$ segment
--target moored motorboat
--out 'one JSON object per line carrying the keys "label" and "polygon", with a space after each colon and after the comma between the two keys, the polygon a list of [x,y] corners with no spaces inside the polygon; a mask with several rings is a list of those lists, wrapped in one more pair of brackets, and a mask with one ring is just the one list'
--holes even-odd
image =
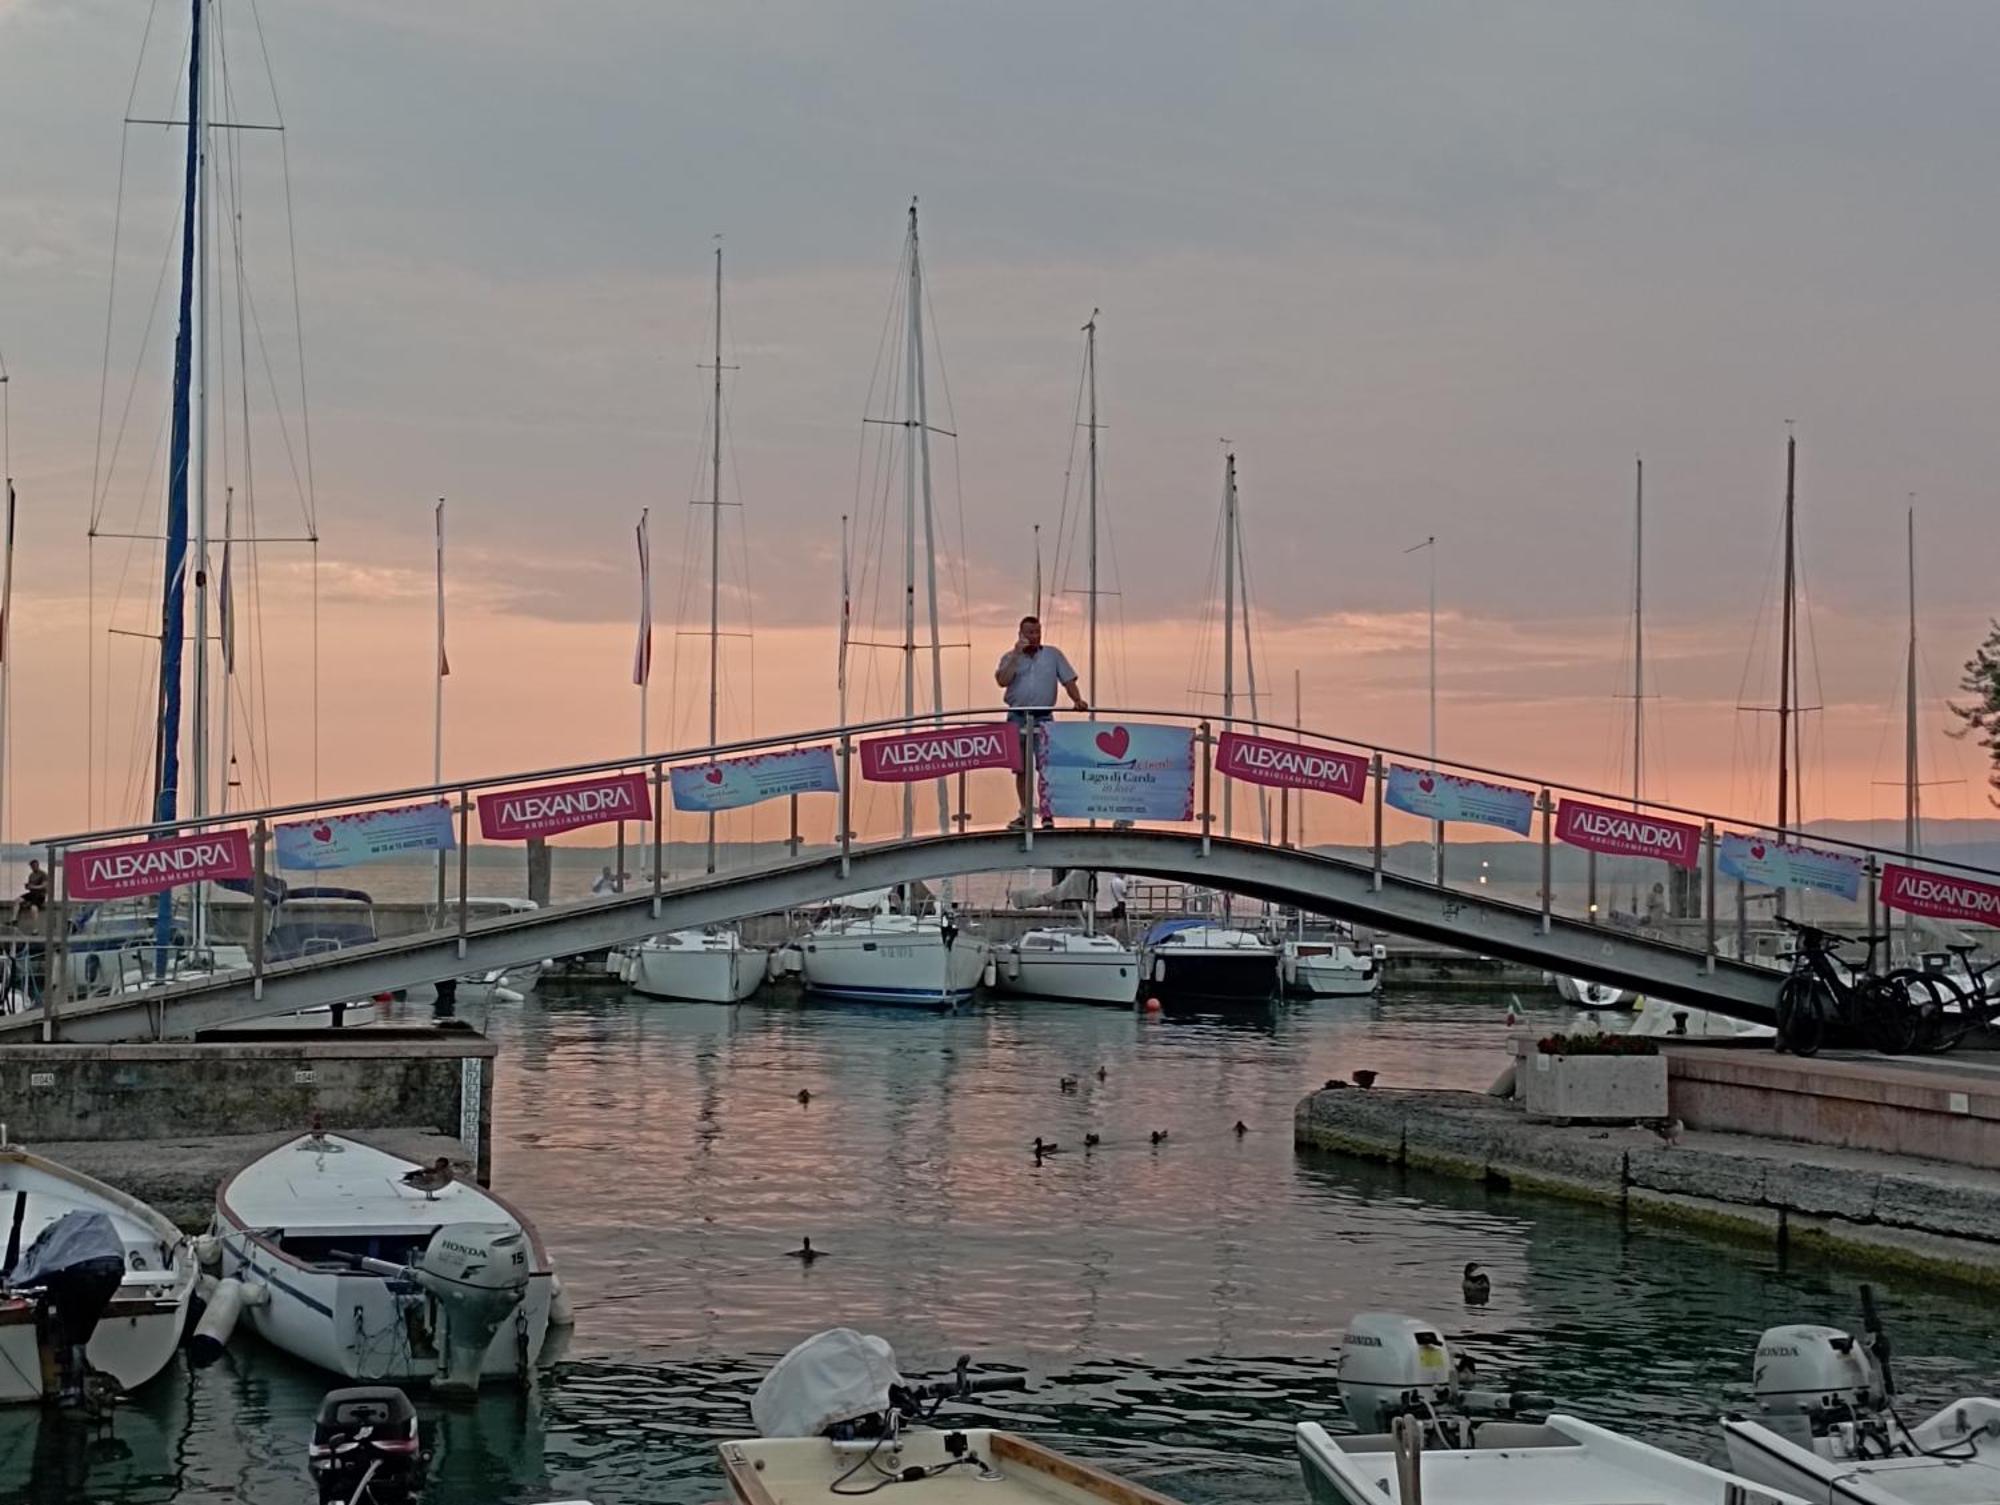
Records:
{"label": "moored motorboat", "polygon": [[1138,956],[1114,936],[1075,927],[1044,927],[1025,931],[1016,941],[995,949],[997,984],[1006,992],[1043,998],[1129,1007],[1136,1001],[1140,968]]}
{"label": "moored motorboat", "polygon": [[885,900],[869,914],[832,916],[813,928],[800,942],[803,981],[809,991],[826,997],[858,1002],[919,1007],[947,1007],[970,1000],[983,979],[992,953],[984,937],[963,930],[951,912],[934,907],[920,914],[896,911]]}
{"label": "moored motorboat", "polygon": [[1593,1011],[1626,1008],[1636,1005],[1637,997],[1631,990],[1614,985],[1565,974],[1553,974],[1550,980],[1559,997],[1571,1004]]}
{"label": "moored motorboat", "polygon": [[719,1457],[734,1505],[822,1505],[895,1485],[895,1499],[917,1502],[1063,1502],[1067,1505],[1176,1505],[1171,1499],[1006,1431],[988,1428],[948,1428],[931,1422],[939,1405],[987,1390],[1020,1387],[1018,1376],[969,1376],[964,1358],[949,1379],[924,1384],[903,1379],[887,1342],[846,1329],[833,1329],[800,1343],[777,1363],[759,1386],[750,1408],[759,1436],[720,1443]]}
{"label": "moored motorboat", "polygon": [[1724,1418],[1723,1427],[1731,1468],[1750,1479],[1822,1505],[1989,1505],[2000,1500],[2000,1402],[1990,1397],[1963,1397],[1911,1426],[1897,1412],[1889,1343],[1874,1308],[1871,1290],[1863,1286],[1864,1334],[1861,1338],[1828,1326],[1797,1324],[1769,1328],[1760,1337],[1753,1365],[1756,1411]]}
{"label": "moored motorboat", "polygon": [[749,998],[766,979],[770,954],[762,948],[746,945],[734,929],[679,930],[651,938],[628,953],[624,978],[633,990],[648,997],[715,1003],[734,1003]]}
{"label": "moored motorboat", "polygon": [[43,1399],[54,1376],[60,1388],[82,1387],[87,1377],[63,1350],[66,1327],[72,1336],[92,1303],[97,1311],[79,1337],[88,1368],[111,1378],[119,1389],[131,1392],[156,1377],[173,1358],[182,1336],[198,1273],[188,1242],[164,1215],[122,1191],[16,1146],[0,1143],[0,1236],[6,1243],[0,1259],[0,1401],[17,1402]]}
{"label": "moored motorboat", "polygon": [[1198,918],[1160,920],[1148,930],[1142,942],[1142,993],[1160,998],[1163,1004],[1264,1005],[1277,996],[1280,983],[1277,947],[1257,935]]}
{"label": "moored motorboat", "polygon": [[1723,1043],[1746,1043],[1768,1045],[1777,1037],[1773,1026],[1740,1019],[1694,1006],[1648,997],[1641,999],[1624,1032],[1633,1035],[1673,1040],[1684,1039],[1710,1044]]}
{"label": "moored motorboat", "polygon": [[1437,1325],[1399,1313],[1362,1313],[1350,1321],[1343,1339],[1337,1379],[1344,1409],[1361,1434],[1334,1434],[1313,1421],[1297,1427],[1296,1445],[1307,1492],[1319,1505],[1453,1505],[1604,1505],[1608,1502],[1646,1502],[1650,1505],[1797,1505],[1794,1497],[1757,1487],[1732,1475],[1679,1457],[1570,1416],[1548,1413],[1547,1398],[1472,1387],[1470,1362],[1454,1358]]}
{"label": "moored motorboat", "polygon": [[1381,991],[1381,971],[1379,960],[1372,951],[1364,954],[1343,938],[1303,936],[1285,939],[1281,948],[1280,971],[1285,991],[1308,997],[1345,997],[1368,996]]}
{"label": "moored motorboat", "polygon": [[234,1174],[218,1190],[215,1221],[224,1275],[261,1283],[270,1290],[267,1303],[247,1309],[247,1321],[264,1340],[324,1369],[356,1381],[429,1381],[435,1390],[464,1391],[492,1378],[524,1378],[541,1351],[550,1318],[554,1272],[535,1228],[498,1195],[436,1167],[426,1168],[341,1135],[312,1133],[291,1140]]}

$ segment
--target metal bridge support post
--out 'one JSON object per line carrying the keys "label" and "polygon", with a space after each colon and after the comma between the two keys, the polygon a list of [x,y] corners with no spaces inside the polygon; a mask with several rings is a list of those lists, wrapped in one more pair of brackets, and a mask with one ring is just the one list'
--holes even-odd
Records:
{"label": "metal bridge support post", "polygon": [[1282,788],[1280,795],[1280,819],[1279,846],[1286,848],[1291,847],[1290,832],[1290,788]]}
{"label": "metal bridge support post", "polygon": [[[1877,858],[1871,853],[1866,860],[1867,910],[1867,932],[1871,935],[1877,934],[1879,897],[1879,866]],[[1871,958],[1874,950],[1870,947]]]}
{"label": "metal bridge support post", "polygon": [[656,761],[652,768],[653,838],[652,873],[652,917],[658,919],[661,913],[662,905],[665,806],[663,802],[664,772],[662,763]]}
{"label": "metal bridge support post", "polygon": [[851,817],[852,745],[850,733],[843,729],[840,742],[840,788],[838,805],[840,860],[840,875],[844,879],[849,876],[851,865],[852,821]]}
{"label": "metal bridge support post", "polygon": [[1200,818],[1201,830],[1201,854],[1204,858],[1210,855],[1213,820],[1213,741],[1211,724],[1205,719],[1199,723],[1198,739],[1202,750],[1202,794]]}
{"label": "metal bridge support post", "polygon": [[801,843],[798,815],[799,811],[799,797],[796,792],[789,796],[789,825],[788,846],[789,854],[793,859],[797,858]]}
{"label": "metal bridge support post", "polygon": [[1704,929],[1705,971],[1711,975],[1715,972],[1718,952],[1716,902],[1718,859],[1718,839],[1714,823],[1706,822],[1704,831],[1705,863],[1703,908],[1704,912]]}
{"label": "metal bridge support post", "polygon": [[1539,810],[1542,818],[1541,853],[1541,906],[1540,929],[1543,935],[1550,934],[1552,927],[1552,851],[1553,803],[1549,789],[1545,787],[1540,791]]}
{"label": "metal bridge support post", "polygon": [[53,900],[44,906],[42,917],[43,926],[42,1035],[44,1043],[53,1043],[58,1039],[57,1018],[67,990],[68,968],[63,940],[66,934],[66,886],[63,881],[62,852],[52,845],[47,852],[50,880],[54,890]]}
{"label": "metal bridge support post", "polygon": [[1587,885],[1587,906],[1588,922],[1593,926],[1599,923],[1598,883],[1597,878],[1597,854],[1593,851],[1587,854],[1586,861]]}
{"label": "metal bridge support post", "polygon": [[1032,852],[1037,812],[1040,800],[1037,726],[1031,724],[1022,731],[1022,745],[1025,771],[1025,803],[1021,812],[1023,847],[1024,852]]}
{"label": "metal bridge support post", "polygon": [[1386,768],[1381,754],[1376,752],[1371,755],[1370,775],[1373,783],[1372,889],[1379,893],[1383,888],[1384,834],[1384,796],[1386,777]]}
{"label": "metal bridge support post", "polygon": [[260,817],[252,833],[253,869],[253,885],[250,948],[252,975],[252,998],[261,1002],[263,995],[266,918],[265,887],[269,831],[265,820]]}
{"label": "metal bridge support post", "polygon": [[[958,809],[953,821],[958,835],[964,835],[968,829],[970,817],[967,802],[967,776],[965,770],[960,770],[956,777],[957,799]],[[796,807],[796,795],[793,806]],[[794,826],[796,830],[796,820]]]}
{"label": "metal bridge support post", "polygon": [[458,792],[459,893],[458,897],[457,956],[461,961],[466,957],[469,920],[468,890],[469,886],[469,819],[472,803],[469,791],[462,789]]}

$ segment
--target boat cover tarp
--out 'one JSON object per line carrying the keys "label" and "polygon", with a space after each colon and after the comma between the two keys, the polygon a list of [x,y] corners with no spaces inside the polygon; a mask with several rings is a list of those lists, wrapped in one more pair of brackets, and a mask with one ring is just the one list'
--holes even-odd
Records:
{"label": "boat cover tarp", "polygon": [[123,1242],[111,1219],[102,1212],[80,1209],[69,1211],[42,1229],[7,1278],[10,1285],[23,1288],[47,1285],[51,1277],[91,1261],[109,1259],[122,1267],[126,1258]]}
{"label": "boat cover tarp", "polygon": [[1158,921],[1144,935],[1142,945],[1154,945],[1168,936],[1189,930],[1214,927],[1218,921],[1197,917],[1183,917]]}
{"label": "boat cover tarp", "polygon": [[893,1350],[884,1339],[840,1327],[817,1334],[794,1347],[766,1375],[751,1400],[752,1419],[760,1436],[767,1438],[810,1438],[822,1435],[830,1426],[887,1409],[890,1387],[901,1382]]}

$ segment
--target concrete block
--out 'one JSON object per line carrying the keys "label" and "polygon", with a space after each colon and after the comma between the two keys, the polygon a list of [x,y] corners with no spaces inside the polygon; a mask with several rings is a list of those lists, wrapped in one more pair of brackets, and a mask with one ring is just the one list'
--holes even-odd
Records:
{"label": "concrete block", "polygon": [[1939,1275],[1974,1285],[2000,1288],[2000,1246],[1913,1230],[1850,1222],[1844,1219],[1795,1216],[1788,1219],[1788,1234],[1792,1250],[1799,1252],[1823,1252],[1923,1274]]}
{"label": "concrete block", "polygon": [[1753,1157],[1674,1147],[1632,1148],[1627,1158],[1627,1178],[1631,1185],[1670,1194],[1690,1196],[1754,1207],[1766,1203],[1768,1162]]}
{"label": "concrete block", "polygon": [[1517,1078],[1529,1117],[1590,1122],[1629,1122],[1640,1119],[1665,1117],[1667,1109],[1667,1062],[1663,1056],[1551,1055],[1536,1051],[1525,1055]]}
{"label": "concrete block", "polygon": [[1706,1231],[1765,1244],[1776,1244],[1781,1224],[1781,1215],[1774,1209],[1703,1197],[1658,1191],[1637,1185],[1628,1187],[1626,1197],[1628,1215],[1641,1222],[1667,1223],[1700,1228]]}
{"label": "concrete block", "polygon": [[1838,1217],[1861,1223],[1875,1217],[1876,1195],[1880,1174],[1850,1166],[1818,1164],[1797,1160],[1769,1160],[1766,1176],[1766,1196],[1773,1205],[1804,1215]]}
{"label": "concrete block", "polygon": [[1948,1235],[1953,1237],[1991,1243],[2000,1249],[2000,1190],[1984,1185],[1969,1185],[1939,1177],[1884,1175],[1878,1181],[1872,1215],[1879,1224]]}

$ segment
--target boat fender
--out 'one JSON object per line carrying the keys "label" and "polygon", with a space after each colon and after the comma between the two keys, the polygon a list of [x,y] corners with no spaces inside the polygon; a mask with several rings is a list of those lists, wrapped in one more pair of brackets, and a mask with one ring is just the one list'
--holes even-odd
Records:
{"label": "boat fender", "polygon": [[1486,1091],[1488,1096],[1505,1099],[1515,1097],[1517,1084],[1516,1068],[1515,1064],[1509,1064]]}
{"label": "boat fender", "polygon": [[550,1326],[569,1327],[575,1324],[576,1318],[573,1300],[559,1275],[551,1274],[551,1281],[549,1311],[547,1320]]}
{"label": "boat fender", "polygon": [[[188,1341],[189,1361],[197,1368],[207,1367],[222,1355],[246,1304],[246,1283],[233,1277],[215,1282],[207,1297],[206,1308]],[[259,1295],[267,1301],[269,1292],[259,1283],[255,1283]]]}
{"label": "boat fender", "polygon": [[222,1241],[213,1234],[203,1234],[195,1237],[191,1242],[192,1251],[198,1264],[205,1269],[219,1267],[222,1255]]}
{"label": "boat fender", "polygon": [[982,984],[988,988],[995,987],[997,980],[997,966],[994,960],[989,957],[982,973]]}

